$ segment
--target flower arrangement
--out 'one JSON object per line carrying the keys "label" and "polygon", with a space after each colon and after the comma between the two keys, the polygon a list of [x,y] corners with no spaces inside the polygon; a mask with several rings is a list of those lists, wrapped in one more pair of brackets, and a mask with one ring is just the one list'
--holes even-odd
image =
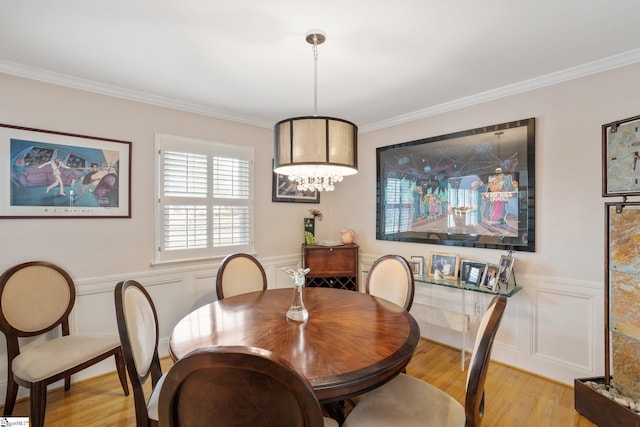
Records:
{"label": "flower arrangement", "polygon": [[323,216],[322,212],[316,209],[311,209],[308,211],[312,218],[305,218],[304,225],[305,225],[304,229],[305,245],[315,245],[315,223],[316,219],[322,222]]}

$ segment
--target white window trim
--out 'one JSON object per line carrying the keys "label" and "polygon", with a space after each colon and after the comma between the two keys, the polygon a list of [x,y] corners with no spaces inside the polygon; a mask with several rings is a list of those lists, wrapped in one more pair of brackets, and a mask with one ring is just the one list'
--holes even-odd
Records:
{"label": "white window trim", "polygon": [[[155,173],[154,242],[154,260],[152,265],[171,263],[219,259],[233,252],[239,252],[254,253],[254,219],[255,215],[254,194],[254,147],[228,144],[159,133],[155,133],[154,151],[156,155],[155,166]],[[217,247],[213,247],[209,238],[209,244],[207,248],[170,251],[163,251],[163,214],[162,191],[163,187],[162,154],[166,149],[182,152],[188,151],[200,154],[206,154],[209,159],[215,155],[241,159],[249,161],[249,243],[245,245],[240,245]],[[211,205],[213,198],[209,196],[204,204]],[[230,205],[239,203],[232,199],[228,199]]]}

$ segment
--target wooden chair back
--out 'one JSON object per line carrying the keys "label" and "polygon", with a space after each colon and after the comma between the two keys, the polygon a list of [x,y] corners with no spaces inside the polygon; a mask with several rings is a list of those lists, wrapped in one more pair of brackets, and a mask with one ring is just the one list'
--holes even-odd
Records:
{"label": "wooden chair back", "polygon": [[484,412],[484,387],[487,375],[494,340],[496,335],[507,304],[507,298],[504,296],[495,296],[491,301],[479,325],[468,371],[465,401],[465,409],[466,427],[480,426]]}
{"label": "wooden chair back", "polygon": [[308,380],[295,371],[288,362],[270,351],[249,347],[233,346],[227,347],[213,346],[196,350],[179,360],[168,372],[160,394],[159,411],[159,426],[164,427],[210,427],[245,426],[320,427],[324,425],[321,407]]}
{"label": "wooden chair back", "polygon": [[144,385],[151,377],[152,389],[150,396],[161,381],[162,371],[158,352],[159,330],[157,313],[152,299],[147,290],[141,284],[134,280],[127,280],[117,283],[115,290],[115,303],[117,324],[127,369],[133,389],[137,427],[147,426],[157,421],[157,414],[149,414],[148,403],[150,398],[145,395]]}
{"label": "wooden chair back", "polygon": [[256,258],[249,254],[243,253],[236,253],[228,256],[223,260],[218,269],[216,281],[216,292],[219,299],[245,293],[258,291],[267,289],[267,281],[265,271],[261,264]]}
{"label": "wooden chair back", "polygon": [[407,260],[403,257],[399,255],[384,255],[376,260],[372,265],[367,275],[366,282],[366,293],[386,299],[402,307],[409,312],[414,298],[415,288],[414,278],[412,270]]}
{"label": "wooden chair back", "polygon": [[[6,338],[7,350],[7,385],[4,414],[12,415],[19,385],[30,389],[31,407],[31,425],[38,427],[44,425],[47,386],[64,379],[64,389],[69,391],[71,384],[71,375],[110,357],[114,357],[121,384],[125,395],[129,394],[122,349],[116,335],[104,334],[70,335],[69,316],[74,306],[76,294],[75,285],[69,274],[59,266],[46,261],[31,261],[11,267],[0,276],[0,329]],[[34,337],[49,333],[58,336],[21,348],[21,338]]]}

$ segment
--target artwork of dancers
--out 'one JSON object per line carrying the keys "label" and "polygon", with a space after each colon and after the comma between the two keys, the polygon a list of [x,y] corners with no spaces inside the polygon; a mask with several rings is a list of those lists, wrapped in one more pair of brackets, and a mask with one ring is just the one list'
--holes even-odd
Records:
{"label": "artwork of dancers", "polygon": [[507,209],[510,199],[517,197],[518,184],[511,175],[504,174],[502,168],[497,167],[494,175],[490,175],[486,187],[486,192],[481,194],[483,203],[482,216],[483,222],[490,225],[503,225],[507,223],[506,219],[507,215]]}

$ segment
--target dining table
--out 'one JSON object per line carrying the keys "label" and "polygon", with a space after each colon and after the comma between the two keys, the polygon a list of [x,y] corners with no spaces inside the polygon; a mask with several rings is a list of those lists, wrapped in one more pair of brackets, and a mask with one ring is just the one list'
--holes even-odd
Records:
{"label": "dining table", "polygon": [[356,291],[317,287],[303,288],[303,302],[309,313],[309,319],[301,323],[287,319],[286,313],[292,302],[294,292],[292,288],[270,289],[238,295],[218,300],[196,309],[180,320],[173,329],[169,342],[170,355],[175,362],[194,350],[210,346],[227,346],[238,345],[262,348],[278,354],[309,380],[320,403],[324,405],[343,401],[378,387],[402,372],[409,362],[420,339],[420,328],[412,315],[401,307],[385,299]]}

